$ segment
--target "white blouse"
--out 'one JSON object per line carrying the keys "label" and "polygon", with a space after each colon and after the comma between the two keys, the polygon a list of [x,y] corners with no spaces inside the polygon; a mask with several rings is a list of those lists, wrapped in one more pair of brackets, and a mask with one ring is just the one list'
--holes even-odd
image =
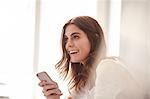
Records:
{"label": "white blouse", "polygon": [[[89,91],[88,87],[84,89],[84,92],[80,94],[74,94],[72,93],[71,95],[73,99],[144,99],[143,94],[140,88],[140,87],[133,78],[128,71],[127,71],[122,63],[115,59],[105,59],[101,61],[101,62],[98,66],[96,70],[96,75],[95,86],[91,89]],[[93,76],[95,76],[94,74]]]}

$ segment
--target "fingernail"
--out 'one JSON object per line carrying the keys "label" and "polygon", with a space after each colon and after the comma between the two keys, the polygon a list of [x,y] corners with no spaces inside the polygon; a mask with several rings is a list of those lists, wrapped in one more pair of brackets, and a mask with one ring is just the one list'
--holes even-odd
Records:
{"label": "fingernail", "polygon": [[62,95],[62,94],[59,90],[57,93],[58,95]]}
{"label": "fingernail", "polygon": [[63,95],[62,93],[60,94],[56,94],[60,96]]}

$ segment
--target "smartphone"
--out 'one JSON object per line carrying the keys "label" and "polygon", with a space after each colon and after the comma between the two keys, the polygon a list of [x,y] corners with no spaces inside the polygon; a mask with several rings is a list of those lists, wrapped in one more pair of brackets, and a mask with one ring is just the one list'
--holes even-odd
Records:
{"label": "smartphone", "polygon": [[40,72],[35,75],[40,79],[40,81],[44,80],[47,81],[50,85],[53,81],[48,74],[44,71]]}

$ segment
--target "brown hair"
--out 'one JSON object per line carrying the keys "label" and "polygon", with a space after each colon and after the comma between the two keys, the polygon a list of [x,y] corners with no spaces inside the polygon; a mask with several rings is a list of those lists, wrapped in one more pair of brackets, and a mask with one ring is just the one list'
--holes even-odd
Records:
{"label": "brown hair", "polygon": [[[62,32],[61,45],[63,54],[61,59],[56,65],[56,70],[57,68],[59,72],[64,78],[64,80],[67,76],[69,71],[69,68],[71,68],[71,79],[69,83],[69,85],[70,89],[74,88],[76,92],[79,92],[87,83],[89,76],[91,72],[91,69],[95,66],[93,66],[97,59],[98,54],[99,55],[101,56],[102,53],[106,53],[104,52],[100,53],[101,48],[105,49],[105,44],[104,35],[101,27],[96,20],[88,16],[80,16],[73,18],[66,23],[63,27]],[[65,41],[64,37],[66,28],[69,24],[73,24],[77,26],[80,29],[85,32],[91,44],[91,48],[90,53],[85,63],[86,64],[76,63],[71,63],[70,58],[65,48]]]}

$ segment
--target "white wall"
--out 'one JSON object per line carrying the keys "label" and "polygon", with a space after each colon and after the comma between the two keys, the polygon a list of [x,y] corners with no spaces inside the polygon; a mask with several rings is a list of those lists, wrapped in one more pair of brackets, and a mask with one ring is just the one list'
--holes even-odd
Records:
{"label": "white wall", "polygon": [[6,87],[2,89],[0,85],[0,96],[7,96],[11,99],[32,99],[32,94],[33,90],[32,86],[33,82],[33,64],[34,36],[34,28],[35,22],[34,24],[35,18],[35,0],[0,0],[0,83],[5,83]]}
{"label": "white wall", "polygon": [[[149,91],[149,97],[150,95],[150,67],[148,67],[148,65],[150,66],[150,61],[149,63],[150,55],[150,43],[149,45],[150,39],[150,28],[149,30],[150,22],[150,1],[148,0],[122,0],[121,18],[120,45],[120,56],[122,60],[126,65],[126,67],[135,79],[139,84],[141,87],[141,91],[142,89],[144,94],[143,98],[146,99],[148,99],[148,89]],[[110,16],[110,9],[109,11],[110,5],[110,0],[98,0],[97,5],[98,8],[97,13],[99,21],[103,28],[105,33],[106,33],[106,36],[108,36]],[[149,81],[148,79],[149,77]]]}
{"label": "white wall", "polygon": [[149,84],[147,83],[148,81],[148,46],[148,38],[147,38],[149,34],[148,27],[148,19],[150,16],[147,15],[149,15],[148,8],[148,0],[123,0],[122,7],[122,16],[121,29],[121,33],[120,42],[121,40],[120,49],[120,56],[127,65],[127,67],[130,71],[134,77],[135,79],[141,86],[144,91],[145,95],[144,94],[144,99],[148,99],[147,91],[148,89]]}
{"label": "white wall", "polygon": [[[148,60],[150,60],[150,27],[149,29],[150,23],[150,0],[148,3],[148,9],[147,7],[148,11],[148,18],[149,16],[148,21],[147,30],[148,28],[147,33],[147,48],[148,46],[147,50]],[[149,61],[147,69],[148,69],[148,84],[147,82],[148,88],[148,94],[150,99],[150,61]]]}
{"label": "white wall", "polygon": [[97,14],[98,20],[103,29],[104,33],[106,33],[107,35],[108,31],[108,27],[109,23],[108,25],[109,19],[109,11],[110,1],[108,0],[97,0]]}

